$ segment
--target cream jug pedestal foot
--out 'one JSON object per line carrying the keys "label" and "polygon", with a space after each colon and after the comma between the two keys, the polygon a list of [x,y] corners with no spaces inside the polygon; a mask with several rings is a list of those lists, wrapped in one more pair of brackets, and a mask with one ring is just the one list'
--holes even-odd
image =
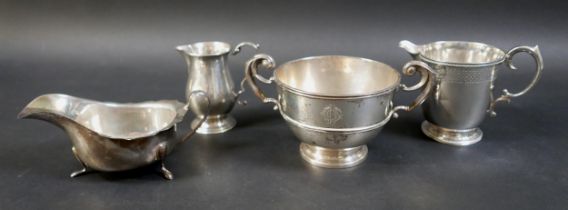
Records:
{"label": "cream jug pedestal foot", "polygon": [[483,133],[480,128],[476,128],[461,130],[445,128],[435,125],[427,121],[424,121],[421,127],[424,134],[433,139],[441,143],[457,146],[466,146],[474,144],[478,142],[482,139]]}
{"label": "cream jug pedestal foot", "polygon": [[[205,122],[198,128],[196,132],[200,134],[214,134],[223,133],[233,128],[236,124],[236,120],[230,115],[224,115],[220,116],[208,116]],[[195,124],[196,126],[200,121],[198,118],[191,123],[191,127],[195,128]]]}

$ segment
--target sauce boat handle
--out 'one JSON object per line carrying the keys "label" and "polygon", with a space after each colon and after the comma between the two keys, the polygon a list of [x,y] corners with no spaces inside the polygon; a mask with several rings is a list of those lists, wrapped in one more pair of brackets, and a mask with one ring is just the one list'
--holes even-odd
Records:
{"label": "sauce boat handle", "polygon": [[404,91],[411,91],[416,90],[422,88],[422,91],[413,102],[409,105],[400,105],[395,107],[386,115],[390,118],[392,116],[396,118],[398,117],[398,114],[396,113],[398,110],[411,111],[421,104],[426,100],[432,89],[432,82],[434,75],[437,73],[431,69],[426,63],[419,61],[410,61],[404,65],[403,69],[403,73],[408,76],[413,76],[417,71],[420,73],[421,77],[420,81],[416,84],[409,87],[403,84],[400,85],[400,88]]}
{"label": "sauce boat handle", "polygon": [[[195,96],[202,98],[204,103],[205,103],[207,108],[205,113],[200,114],[202,115],[197,115],[196,118],[201,118],[201,119],[195,128],[191,128],[189,132],[182,138],[180,142],[184,142],[186,141],[194,135],[199,127],[206,121],[206,116],[209,114],[210,110],[210,102],[208,94],[206,92],[199,90],[195,90],[197,91],[192,91],[189,95],[189,99],[190,99]],[[189,110],[189,104],[190,104],[192,100],[188,100],[187,104],[182,108],[186,110],[186,111]]]}
{"label": "sauce boat handle", "polygon": [[495,107],[498,102],[504,102],[509,103],[513,97],[517,97],[523,95],[533,88],[535,84],[539,81],[543,70],[543,61],[538,45],[533,47],[525,46],[519,46],[514,48],[507,52],[505,59],[506,64],[510,69],[514,70],[518,69],[513,65],[513,57],[518,53],[522,52],[527,53],[532,56],[536,64],[536,71],[534,76],[532,80],[527,87],[520,91],[516,93],[510,93],[507,89],[503,89],[503,94],[496,99],[491,102],[488,112],[490,112],[491,116],[494,117],[496,116],[496,112],[494,111]]}
{"label": "sauce boat handle", "polygon": [[266,54],[257,54],[246,63],[245,70],[245,78],[252,90],[259,99],[264,103],[275,103],[274,110],[278,110],[279,106],[278,100],[274,98],[266,97],[264,93],[260,89],[257,84],[255,78],[260,81],[266,84],[271,84],[275,80],[273,76],[267,79],[258,73],[258,67],[260,66],[264,68],[269,69],[274,68],[276,64],[275,63],[274,59],[270,56]]}
{"label": "sauce boat handle", "polygon": [[[240,52],[242,47],[247,46],[252,47],[256,51],[258,50],[260,46],[258,43],[248,42],[242,42],[237,45],[236,45],[232,51],[231,55],[236,55]],[[237,90],[239,91],[233,93],[235,96],[236,98],[245,92],[245,86],[244,88],[245,80],[247,79],[243,78],[240,83],[240,90]],[[236,100],[239,105],[246,105],[247,103],[247,101]]]}

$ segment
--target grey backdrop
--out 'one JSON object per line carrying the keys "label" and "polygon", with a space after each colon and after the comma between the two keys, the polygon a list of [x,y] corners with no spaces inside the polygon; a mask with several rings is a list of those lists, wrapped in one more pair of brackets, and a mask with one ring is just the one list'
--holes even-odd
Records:
{"label": "grey backdrop", "polygon": [[[562,1],[226,1],[195,2],[191,1],[12,1],[0,0],[0,174],[0,205],[2,209],[69,208],[96,209],[190,208],[203,209],[338,209],[564,209],[568,204],[568,149],[566,73],[568,4]],[[330,170],[311,167],[300,159],[297,141],[278,114],[247,93],[248,106],[235,108],[234,113],[239,123],[235,129],[223,135],[198,136],[175,150],[166,162],[177,178],[166,182],[150,167],[123,173],[95,173],[71,179],[68,174],[81,166],[74,160],[66,134],[45,122],[16,119],[17,112],[29,101],[39,94],[58,92],[105,101],[130,102],[157,99],[183,99],[186,76],[185,62],[173,49],[179,44],[208,40],[219,40],[235,43],[246,40],[261,43],[261,51],[272,55],[278,63],[310,55],[341,54],[372,58],[400,68],[410,57],[397,46],[401,38],[423,43],[440,40],[460,40],[485,42],[507,50],[517,45],[539,45],[543,54],[545,70],[542,79],[533,91],[507,105],[499,105],[497,118],[487,118],[483,124],[484,140],[473,146],[461,148],[442,145],[429,140],[418,130],[422,117],[420,111],[401,113],[400,119],[393,119],[369,145],[369,156],[365,163],[352,169]],[[518,56],[519,71],[501,70],[497,88],[521,89],[532,78],[534,65],[528,56]],[[242,78],[244,61],[253,54],[249,50],[230,61],[234,80]],[[415,94],[398,94],[395,103],[409,102]]]}

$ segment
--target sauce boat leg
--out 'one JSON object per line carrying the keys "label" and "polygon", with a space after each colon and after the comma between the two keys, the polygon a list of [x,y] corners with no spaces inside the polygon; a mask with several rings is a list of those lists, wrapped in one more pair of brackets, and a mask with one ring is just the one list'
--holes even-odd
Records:
{"label": "sauce boat leg", "polygon": [[70,174],[70,177],[73,178],[77,176],[83,175],[88,173],[91,172],[91,171],[85,163],[81,160],[77,154],[77,152],[74,146],[72,147],[72,151],[73,153],[75,158],[80,162],[83,167],[82,169],[75,171]]}
{"label": "sauce boat leg", "polygon": [[161,166],[160,170],[164,178],[168,180],[172,180],[173,179],[173,175],[172,172],[167,169],[164,161],[167,154],[167,145],[165,144],[160,144],[158,148],[156,157],[159,157]]}

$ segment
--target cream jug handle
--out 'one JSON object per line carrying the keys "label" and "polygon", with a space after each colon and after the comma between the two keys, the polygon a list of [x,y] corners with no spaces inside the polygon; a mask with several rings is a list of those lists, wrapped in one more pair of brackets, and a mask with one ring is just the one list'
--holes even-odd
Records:
{"label": "cream jug handle", "polygon": [[261,75],[257,72],[259,66],[260,66],[266,69],[271,69],[275,67],[275,63],[274,59],[270,56],[266,54],[257,54],[246,63],[245,70],[245,78],[251,88],[257,97],[264,103],[275,103],[274,110],[278,110],[279,106],[278,100],[274,98],[266,97],[264,93],[260,89],[257,84],[255,78],[262,82],[266,84],[271,84],[274,80],[274,76],[267,79]]}
{"label": "cream jug handle", "polygon": [[247,46],[251,47],[255,49],[255,51],[259,49],[260,45],[258,43],[248,42],[242,42],[240,43],[234,47],[231,54],[233,55],[237,55],[241,50],[242,47]]}
{"label": "cream jug handle", "polygon": [[[251,47],[256,50],[255,51],[259,49],[260,45],[258,43],[248,42],[242,42],[235,46],[235,47],[232,51],[231,55],[236,55],[240,52],[242,47],[247,46]],[[245,78],[243,78],[240,83],[240,90],[233,94],[237,97],[245,92],[244,83],[245,85]],[[246,105],[247,103],[247,101],[243,101],[239,100],[236,102],[241,105]]]}
{"label": "cream jug handle", "polygon": [[536,63],[536,71],[535,75],[529,85],[522,90],[516,93],[510,93],[507,89],[503,89],[503,94],[496,99],[491,102],[488,112],[490,112],[491,116],[496,116],[496,112],[494,111],[495,107],[498,102],[505,102],[509,103],[513,97],[517,97],[523,95],[533,88],[535,84],[539,81],[543,70],[543,61],[538,45],[533,47],[526,46],[522,46],[516,47],[507,52],[505,59],[505,62],[509,68],[513,70],[517,69],[512,62],[514,56],[518,53],[522,52],[527,53],[532,56]]}
{"label": "cream jug handle", "polygon": [[411,111],[424,102],[430,93],[432,88],[432,83],[433,75],[436,74],[426,63],[419,61],[410,61],[404,65],[403,69],[403,73],[407,76],[413,76],[417,71],[420,73],[421,77],[420,81],[416,84],[409,87],[403,84],[400,84],[400,88],[404,91],[411,91],[416,90],[422,88],[422,91],[418,97],[409,105],[400,105],[395,107],[391,109],[387,116],[397,118],[398,116],[396,112],[399,110]]}
{"label": "cream jug handle", "polygon": [[[195,128],[191,128],[189,132],[182,138],[180,142],[184,142],[186,141],[194,135],[199,127],[205,122],[206,118],[210,111],[210,102],[208,94],[206,92],[199,90],[195,90],[197,91],[192,91],[189,95],[189,99],[190,99],[195,96],[199,96],[197,97],[204,99],[202,100],[206,105],[207,109],[206,112],[196,116],[197,118],[201,118],[201,119]],[[191,100],[188,100],[187,104],[182,108],[187,112],[189,109],[189,105]]]}

